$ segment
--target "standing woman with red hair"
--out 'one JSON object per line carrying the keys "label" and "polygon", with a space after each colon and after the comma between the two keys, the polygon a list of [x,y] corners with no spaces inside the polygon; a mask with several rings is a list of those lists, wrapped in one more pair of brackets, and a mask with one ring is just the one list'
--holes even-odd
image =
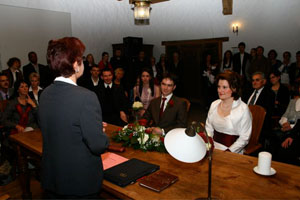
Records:
{"label": "standing woman with red hair", "polygon": [[108,145],[108,137],[103,133],[102,124],[102,115],[100,105],[96,95],[92,92],[84,88],[77,86],[76,81],[83,73],[84,66],[82,58],[85,48],[84,44],[78,39],[73,37],[67,37],[56,40],[51,40],[48,45],[47,54],[47,60],[51,69],[54,71],[57,76],[53,84],[47,87],[41,95],[40,99],[39,116],[41,129],[43,137],[42,174],[42,186],[45,190],[49,198],[97,198],[102,185],[103,170],[101,158],[100,154],[103,153]]}

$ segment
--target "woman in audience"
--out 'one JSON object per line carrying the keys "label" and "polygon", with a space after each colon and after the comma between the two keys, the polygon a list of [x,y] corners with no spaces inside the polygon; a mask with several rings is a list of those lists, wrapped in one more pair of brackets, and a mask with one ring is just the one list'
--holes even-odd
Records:
{"label": "woman in audience", "polygon": [[22,81],[19,81],[15,83],[14,88],[15,92],[14,93],[14,98],[10,100],[4,112],[3,117],[3,123],[4,127],[8,128],[10,133],[13,134],[20,132],[22,132],[34,129],[38,127],[36,120],[37,106],[37,105],[34,99],[33,101],[28,94],[28,86],[26,82]]}
{"label": "woman in audience", "polygon": [[252,129],[252,117],[249,109],[247,105],[242,101],[240,97],[241,93],[241,83],[240,76],[235,72],[227,71],[222,73],[217,76],[218,90],[219,99],[213,102],[210,107],[207,118],[205,128],[209,135],[214,138],[214,142],[215,148],[226,151],[229,151],[242,154],[245,147],[248,143]]}
{"label": "woman in audience", "polygon": [[37,105],[39,102],[39,98],[41,94],[43,89],[39,86],[40,82],[40,77],[38,73],[33,72],[33,73],[30,74],[29,79],[31,84],[29,88],[29,96],[36,101]]}
{"label": "woman in audience", "polygon": [[86,57],[86,61],[84,63],[84,72],[82,76],[82,77],[86,78],[86,77],[90,78],[91,77],[91,73],[90,72],[93,66],[98,66],[95,63],[94,58],[92,54],[88,54]]}
{"label": "woman in audience", "polygon": [[101,155],[108,145],[108,138],[103,132],[101,109],[99,102],[95,93],[82,87],[78,87],[76,84],[77,79],[82,76],[84,68],[82,58],[85,48],[84,44],[78,39],[73,37],[66,37],[61,39],[48,41],[47,60],[52,70],[59,75],[50,86],[45,89],[41,95],[39,107],[39,117],[41,130],[43,137],[42,173],[41,184],[47,194],[49,199],[59,199],[63,198],[70,199],[93,199],[97,198],[100,190],[103,176]]}
{"label": "woman in audience", "polygon": [[124,69],[122,68],[119,68],[115,69],[114,83],[116,86],[120,86],[120,85],[124,86],[123,85]]}
{"label": "woman in audience", "polygon": [[272,49],[268,52],[268,60],[270,64],[271,68],[271,70],[278,70],[278,69],[281,65],[282,64],[280,60],[276,59],[277,58],[277,54],[276,50]]}
{"label": "woman in audience", "polygon": [[144,111],[143,109],[139,114],[142,116],[149,105],[151,100],[155,98],[160,96],[160,90],[158,86],[154,84],[154,82],[151,69],[145,68],[144,68],[140,76],[139,85],[135,86],[134,89],[134,99],[142,102],[144,107]]}
{"label": "woman in audience", "polygon": [[290,100],[290,95],[289,90],[286,86],[281,84],[280,82],[281,74],[278,70],[273,70],[270,75],[269,78],[270,78],[271,88],[272,90],[275,94],[275,107],[273,113],[274,116],[282,116],[286,110]]}
{"label": "woman in audience", "polygon": [[12,88],[14,86],[15,82],[23,80],[23,76],[21,71],[20,70],[21,62],[19,58],[13,57],[14,58],[10,58],[7,63],[8,67],[8,69],[1,71],[8,77],[9,81],[9,88]]}
{"label": "woman in audience", "polygon": [[232,70],[233,68],[233,56],[231,51],[229,50],[228,50],[224,53],[223,60],[221,67],[221,72],[224,72],[226,70]]}

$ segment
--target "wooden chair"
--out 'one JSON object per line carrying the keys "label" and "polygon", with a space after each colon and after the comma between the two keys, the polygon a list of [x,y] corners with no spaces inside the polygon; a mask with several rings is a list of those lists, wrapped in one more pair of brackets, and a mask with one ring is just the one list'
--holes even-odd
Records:
{"label": "wooden chair", "polygon": [[244,154],[248,155],[256,151],[263,146],[260,144],[259,143],[259,138],[264,121],[266,113],[265,109],[263,107],[256,105],[249,105],[249,108],[252,114],[252,130],[249,142],[247,146],[245,148]]}
{"label": "wooden chair", "polygon": [[185,101],[187,105],[187,112],[189,112],[191,104],[189,100],[185,98],[180,98]]}

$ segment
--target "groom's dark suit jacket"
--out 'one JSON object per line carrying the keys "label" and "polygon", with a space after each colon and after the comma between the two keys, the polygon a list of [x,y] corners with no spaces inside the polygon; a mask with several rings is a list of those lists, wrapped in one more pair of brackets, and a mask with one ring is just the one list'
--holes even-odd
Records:
{"label": "groom's dark suit jacket", "polygon": [[166,108],[163,113],[163,114],[160,120],[159,118],[161,99],[161,97],[156,98],[151,101],[150,104],[143,117],[149,121],[153,120],[153,124],[150,126],[156,126],[164,129],[165,133],[166,133],[172,129],[177,128],[183,128],[187,126],[187,106],[185,102],[180,98],[173,95],[168,103]]}
{"label": "groom's dark suit jacket", "polygon": [[103,153],[108,145],[108,138],[102,131],[102,116],[101,109],[96,94],[84,88],[60,81],[54,81],[54,83],[46,88],[41,95],[39,106],[39,115],[41,131],[43,136],[42,174],[42,188],[60,195],[74,195],[81,196],[98,193],[101,188],[103,173],[102,163],[100,154]]}

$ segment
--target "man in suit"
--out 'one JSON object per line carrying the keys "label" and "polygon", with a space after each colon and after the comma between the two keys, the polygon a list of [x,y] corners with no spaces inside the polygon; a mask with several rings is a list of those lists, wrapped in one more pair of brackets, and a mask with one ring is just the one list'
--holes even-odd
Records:
{"label": "man in suit", "polygon": [[13,57],[8,60],[7,64],[9,68],[5,70],[2,71],[2,73],[6,75],[8,77],[9,81],[9,88],[13,88],[15,83],[15,82],[23,80],[23,75],[21,71],[20,70],[21,62],[19,58]]}
{"label": "man in suit", "polygon": [[269,87],[265,86],[267,81],[265,76],[264,73],[260,72],[255,72],[252,76],[252,86],[254,90],[250,93],[245,95],[244,101],[249,105],[257,105],[261,106],[266,110],[266,114],[263,127],[261,132],[260,141],[263,142],[269,135],[271,131],[271,119],[273,112],[275,100],[275,94],[271,90]]}
{"label": "man in suit", "polygon": [[43,89],[44,88],[51,84],[51,78],[52,76],[50,71],[48,67],[41,64],[38,64],[38,60],[37,55],[34,51],[28,53],[28,58],[30,62],[30,63],[24,66],[23,67],[23,73],[25,82],[27,82],[29,86],[30,84],[30,82],[29,77],[32,72],[35,72],[39,74],[40,76],[40,85]]}
{"label": "man in suit", "polygon": [[187,106],[185,102],[181,99],[172,94],[176,87],[175,77],[171,75],[167,75],[162,79],[161,84],[161,93],[162,93],[161,97],[156,98],[151,101],[149,106],[144,115],[143,118],[145,118],[148,122],[153,121],[152,127],[151,129],[156,133],[161,134],[165,134],[172,129],[177,128],[182,128],[186,127],[187,123]]}
{"label": "man in suit", "polygon": [[96,92],[97,88],[98,87],[99,87],[102,81],[100,79],[100,71],[99,67],[95,65],[94,67],[93,65],[90,71],[91,75],[90,77],[87,77],[80,82],[78,80],[78,85],[82,86],[94,92]]}
{"label": "man in suit", "polygon": [[[82,58],[85,46],[79,39],[71,37],[64,38],[50,41],[47,50],[47,60],[52,69],[59,75],[51,85],[45,89],[41,95],[38,114],[43,138],[42,173],[41,180],[41,184],[50,199],[82,199],[97,198],[101,188],[103,176],[103,168],[100,154],[103,153],[108,145],[108,138],[103,132],[101,110],[97,97],[94,93],[86,89],[76,85],[76,81],[83,73],[84,68]],[[68,62],[61,62],[62,60]]]}
{"label": "man in suit", "polygon": [[123,126],[127,124],[127,115],[129,106],[128,105],[128,100],[126,96],[125,97],[125,92],[122,86],[116,86],[113,82],[113,75],[110,69],[111,68],[104,68],[101,73],[101,79],[104,81],[100,85],[96,90],[96,93],[101,103],[102,111],[103,121],[116,125]]}
{"label": "man in suit", "polygon": [[0,101],[4,100],[8,100],[13,94],[13,88],[9,88],[9,80],[7,76],[5,74],[1,73],[0,74]]}
{"label": "man in suit", "polygon": [[238,43],[239,53],[234,54],[233,59],[233,71],[237,72],[239,74],[246,80],[246,66],[250,59],[250,55],[246,52],[245,51],[245,43],[243,42]]}

